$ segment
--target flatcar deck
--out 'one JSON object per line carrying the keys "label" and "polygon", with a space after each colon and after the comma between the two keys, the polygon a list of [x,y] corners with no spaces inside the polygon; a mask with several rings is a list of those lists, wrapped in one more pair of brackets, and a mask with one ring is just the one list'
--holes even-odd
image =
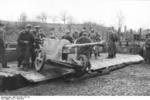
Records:
{"label": "flatcar deck", "polygon": [[130,63],[139,62],[143,60],[143,58],[142,57],[138,55],[124,54],[117,54],[115,58],[111,59],[107,58],[107,54],[106,53],[102,53],[104,54],[101,54],[101,56],[95,60],[95,58],[91,59],[91,61],[92,69],[95,70],[107,67],[118,65],[126,63]]}
{"label": "flatcar deck", "polygon": [[[19,76],[19,78],[24,78],[26,81],[31,82],[39,82],[52,79],[61,77],[65,75],[70,74],[74,72],[74,69],[65,68],[60,66],[58,67],[50,65],[45,65],[43,70],[40,73],[33,70],[27,71],[23,71],[17,68],[15,63],[14,62],[9,64],[10,68],[1,68],[0,71],[0,81],[1,83],[0,88],[3,87],[3,84],[6,83],[9,85],[9,84],[13,84],[8,82],[7,81],[5,78],[9,78],[9,80],[17,76]],[[121,54],[117,54],[116,58],[110,59],[107,58],[107,54],[105,52],[104,54],[100,54],[102,55],[97,59],[92,58],[91,61],[92,66],[92,70],[96,71],[104,68],[108,68],[114,66],[114,67],[121,64],[125,64],[129,65],[130,64],[140,62],[144,60],[141,56],[137,55]],[[2,82],[5,80],[6,82]],[[20,84],[19,82],[18,84]]]}

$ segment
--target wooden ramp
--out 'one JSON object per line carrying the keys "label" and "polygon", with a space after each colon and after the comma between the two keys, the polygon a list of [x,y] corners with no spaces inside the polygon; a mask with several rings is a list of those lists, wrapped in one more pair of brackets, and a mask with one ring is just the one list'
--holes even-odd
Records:
{"label": "wooden ramp", "polygon": [[44,67],[43,71],[39,72],[37,72],[31,69],[30,71],[25,71],[21,70],[15,66],[17,65],[15,64],[10,64],[10,66],[9,64],[10,68],[1,68],[0,72],[0,76],[11,77],[15,76],[16,75],[20,75],[26,79],[27,80],[31,82],[39,82],[47,80],[52,79],[58,78],[70,73],[73,73],[74,71],[75,70],[63,68],[58,68],[53,66],[47,65],[45,65],[45,69]]}
{"label": "wooden ramp", "polygon": [[123,64],[134,63],[139,62],[144,60],[141,56],[137,55],[123,54],[117,54],[115,58],[111,59],[107,58],[107,54],[106,53],[102,53],[104,54],[101,54],[101,56],[95,60],[95,58],[92,58],[91,61],[92,69],[95,70],[107,67],[118,65]]}
{"label": "wooden ramp", "polygon": [[[18,88],[19,87],[23,87],[26,82],[35,83],[53,79],[58,78],[63,76],[68,75],[75,72],[75,70],[70,68],[65,68],[60,66],[58,67],[46,64],[44,67],[44,68],[40,73],[33,70],[27,71],[23,71],[17,68],[15,62],[9,64],[10,68],[0,68],[0,89],[3,88],[8,89],[13,87],[13,89],[15,89],[14,87]],[[117,54],[116,58],[110,59],[107,58],[107,54],[101,54],[101,56],[97,59],[96,60],[93,58],[91,59],[92,69],[92,70],[97,71],[101,69],[108,68],[110,72],[112,68],[113,65],[113,69],[118,69],[121,64],[125,64],[127,65],[140,62],[144,60],[141,56],[137,55],[118,54]],[[22,81],[23,80],[25,81]],[[16,85],[17,84],[19,85]]]}

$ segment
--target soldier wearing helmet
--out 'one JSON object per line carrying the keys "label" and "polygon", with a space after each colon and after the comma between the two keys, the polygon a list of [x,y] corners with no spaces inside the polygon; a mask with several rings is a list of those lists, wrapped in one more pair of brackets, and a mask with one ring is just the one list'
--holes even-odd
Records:
{"label": "soldier wearing helmet", "polygon": [[25,30],[21,31],[18,37],[17,42],[18,57],[18,66],[19,68],[22,64],[23,66],[23,68],[26,69],[28,68],[30,64],[29,65],[29,60],[31,56],[33,47],[34,39],[34,37],[32,33],[31,34],[31,29],[32,27],[29,23],[27,26],[26,24]]}

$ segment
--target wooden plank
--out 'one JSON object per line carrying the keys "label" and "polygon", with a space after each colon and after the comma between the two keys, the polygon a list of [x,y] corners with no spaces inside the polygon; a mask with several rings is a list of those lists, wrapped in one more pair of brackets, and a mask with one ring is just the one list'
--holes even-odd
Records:
{"label": "wooden plank", "polygon": [[63,76],[67,74],[73,73],[75,71],[72,69],[57,67],[49,65],[45,65],[43,70],[40,72],[36,72],[34,69],[27,71],[22,70],[16,67],[16,63],[12,63],[14,64],[9,64],[9,67],[11,68],[1,68],[0,72],[0,76],[9,77],[13,77],[17,75],[21,75],[23,77],[27,80],[31,82],[37,82],[44,81],[50,79],[58,78]]}
{"label": "wooden plank", "polygon": [[[58,68],[56,72],[56,69],[52,69],[48,71],[41,72],[41,73],[34,71],[23,71],[19,70],[21,71],[17,70],[16,71],[13,69],[4,69],[0,71],[0,76],[3,76],[7,78],[8,77],[13,77],[17,75],[21,75],[23,77],[27,80],[31,82],[37,82],[44,81],[50,79],[58,78],[71,73],[75,71],[70,69],[69,70],[67,69],[59,69]],[[59,70],[59,73],[58,71]]]}
{"label": "wooden plank", "polygon": [[26,72],[22,72],[21,75],[29,81],[32,82],[38,82],[47,80],[52,79],[58,78],[71,73],[75,71],[71,69],[61,69],[59,68],[58,70],[58,67],[56,71],[56,69],[52,69],[41,72],[40,73],[35,71]]}
{"label": "wooden plank", "polygon": [[125,63],[130,63],[139,62],[144,60],[141,56],[137,55],[123,54],[117,54],[115,58],[111,59],[109,59],[107,58],[107,54],[101,54],[101,56],[97,59],[92,58],[90,61],[91,61],[92,69],[95,70],[106,67],[118,65]]}

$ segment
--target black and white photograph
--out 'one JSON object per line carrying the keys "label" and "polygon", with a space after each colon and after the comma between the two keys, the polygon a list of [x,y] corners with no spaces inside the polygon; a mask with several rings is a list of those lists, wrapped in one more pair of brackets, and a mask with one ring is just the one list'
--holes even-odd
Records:
{"label": "black and white photograph", "polygon": [[1,100],[25,100],[33,96],[108,96],[150,96],[150,0],[0,0],[0,97]]}

